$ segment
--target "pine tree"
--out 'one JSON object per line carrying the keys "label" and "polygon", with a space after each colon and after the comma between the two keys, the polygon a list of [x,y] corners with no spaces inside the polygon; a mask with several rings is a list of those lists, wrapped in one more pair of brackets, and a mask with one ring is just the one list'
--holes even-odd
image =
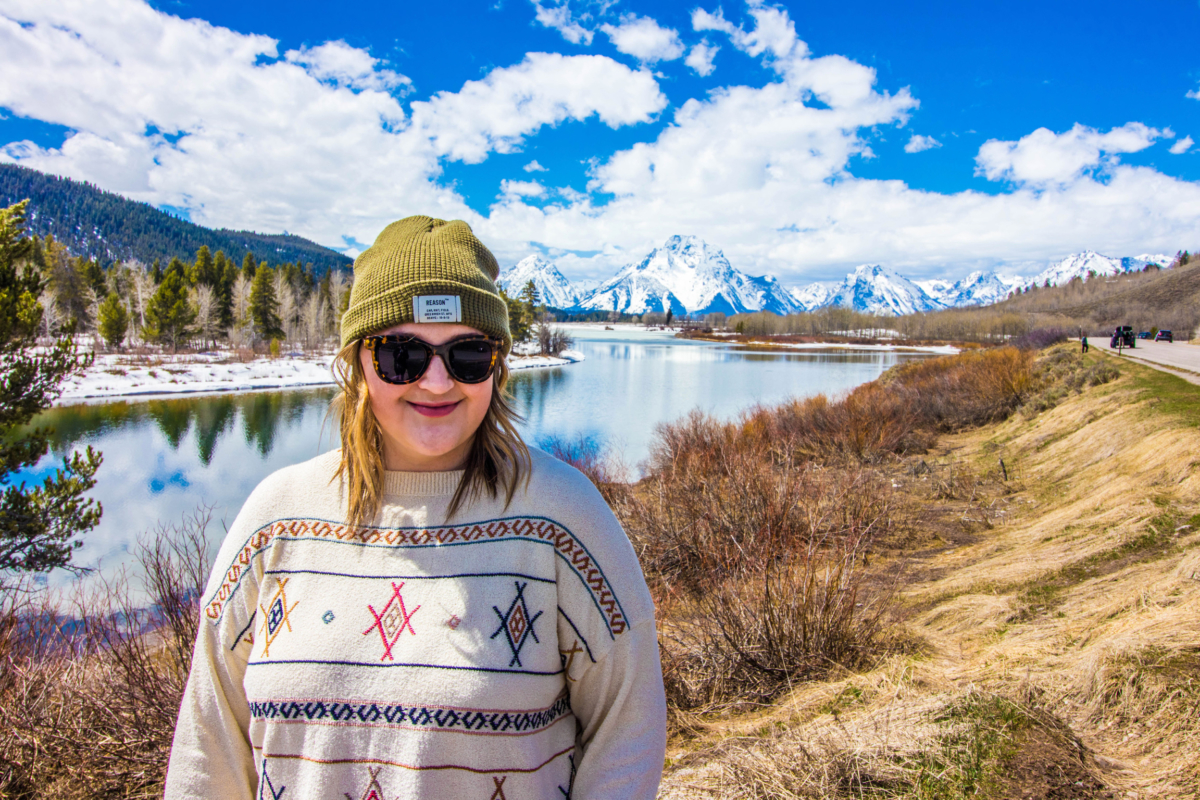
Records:
{"label": "pine tree", "polygon": [[503,289],[499,289],[501,299],[505,302],[508,312],[510,334],[514,343],[525,342],[531,338],[531,328],[527,315],[524,302],[508,296]]}
{"label": "pine tree", "polygon": [[100,335],[110,347],[119,348],[123,341],[127,332],[129,319],[124,305],[114,291],[108,294],[103,303],[100,304],[98,313],[99,317],[98,324]]}
{"label": "pine tree", "polygon": [[163,276],[163,271],[161,265],[160,260],[156,258],[153,263],[150,272],[153,281],[156,286],[161,283]]}
{"label": "pine tree", "polygon": [[224,256],[223,252],[218,251],[217,258],[217,264],[221,266],[220,278],[216,286],[216,294],[217,310],[221,331],[227,331],[234,325],[233,310],[233,287],[239,273],[235,264]]}
{"label": "pine tree", "polygon": [[274,271],[263,263],[255,272],[250,295],[250,312],[255,332],[259,336],[265,338],[274,338],[283,336],[282,324],[278,314],[278,304],[274,287]]}
{"label": "pine tree", "polygon": [[203,245],[198,249],[195,260],[189,272],[189,282],[194,286],[203,285],[212,287],[216,282],[216,275],[213,258],[207,245]]}
{"label": "pine tree", "polygon": [[248,252],[244,257],[242,264],[242,271],[246,276],[247,280],[251,280],[254,278],[257,267],[257,263],[253,254]]}
{"label": "pine tree", "polygon": [[146,325],[142,333],[147,339],[163,343],[170,342],[173,352],[177,351],[179,340],[184,339],[191,333],[190,329],[195,317],[195,312],[188,301],[187,286],[181,270],[174,270],[168,268],[161,283],[149,302],[146,313]]}
{"label": "pine tree", "polygon": [[48,433],[45,429],[24,430],[35,415],[50,406],[61,390],[62,380],[90,365],[90,357],[78,355],[72,339],[62,336],[48,348],[34,349],[43,311],[36,301],[43,287],[43,278],[29,262],[34,253],[33,243],[24,234],[26,201],[0,210],[0,579],[16,571],[46,571],[58,567],[70,568],[71,552],[80,545],[76,537],[95,527],[103,511],[97,502],[82,496],[95,485],[95,474],[102,460],[100,454],[88,447],[85,453],[74,453],[55,474],[33,488],[11,482],[12,473],[37,464],[48,450]]}

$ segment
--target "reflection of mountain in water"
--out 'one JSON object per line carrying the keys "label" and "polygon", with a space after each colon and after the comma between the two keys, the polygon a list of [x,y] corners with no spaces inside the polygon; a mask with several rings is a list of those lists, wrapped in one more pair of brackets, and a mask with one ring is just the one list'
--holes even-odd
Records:
{"label": "reflection of mountain in water", "polygon": [[324,411],[336,392],[332,387],[304,391],[262,392],[235,395],[206,395],[135,402],[123,401],[93,405],[81,405],[51,409],[37,418],[34,425],[53,429],[51,444],[56,457],[104,435],[153,423],[163,435],[172,450],[178,450],[190,431],[194,429],[199,459],[206,466],[210,465],[218,442],[237,428],[237,421],[241,420],[247,443],[265,457],[271,452],[280,429],[299,423],[306,411],[314,409]]}

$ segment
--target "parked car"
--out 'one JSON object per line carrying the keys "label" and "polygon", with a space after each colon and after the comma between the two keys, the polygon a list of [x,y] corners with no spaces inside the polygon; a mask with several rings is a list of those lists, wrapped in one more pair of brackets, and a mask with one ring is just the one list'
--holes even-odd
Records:
{"label": "parked car", "polygon": [[1173,335],[1171,331],[1167,330],[1159,330],[1155,338],[1155,341],[1165,341],[1173,343]]}
{"label": "parked car", "polygon": [[1126,348],[1136,348],[1136,338],[1132,326],[1126,325],[1124,326],[1117,326],[1110,340],[1110,348],[1116,349],[1119,346]]}
{"label": "parked car", "polygon": [[1148,331],[1142,331],[1137,334],[1137,339],[1147,339],[1147,340],[1152,338],[1152,334]]}

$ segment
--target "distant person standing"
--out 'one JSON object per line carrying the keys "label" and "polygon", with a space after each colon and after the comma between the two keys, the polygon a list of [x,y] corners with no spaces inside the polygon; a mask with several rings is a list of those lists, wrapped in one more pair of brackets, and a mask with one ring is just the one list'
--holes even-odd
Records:
{"label": "distant person standing", "polygon": [[577,470],[523,443],[505,388],[512,340],[495,258],[464,222],[411,217],[389,225],[357,260],[349,307],[342,318],[339,361],[341,449],[276,472],[254,489],[229,531],[204,597],[194,658],[180,713],[166,781],[165,800],[295,800],[350,797],[654,800],[662,774],[666,736],[666,709],[652,601],[631,543],[594,485]]}
{"label": "distant person standing", "polygon": [[1083,353],[1087,353],[1089,348],[1088,340],[1086,336],[1087,335],[1083,335],[1081,339],[1081,345]]}

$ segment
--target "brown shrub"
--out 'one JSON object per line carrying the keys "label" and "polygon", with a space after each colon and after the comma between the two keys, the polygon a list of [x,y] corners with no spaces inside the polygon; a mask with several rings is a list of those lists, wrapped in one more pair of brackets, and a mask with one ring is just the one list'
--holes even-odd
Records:
{"label": "brown shrub", "polygon": [[150,604],[134,595],[124,577],[101,582],[90,591],[77,593],[65,608],[48,598],[9,593],[0,624],[0,723],[8,732],[0,741],[0,797],[27,800],[38,798],[160,798],[180,699],[188,674],[199,615],[198,603],[209,569],[204,533],[210,514],[202,510],[177,527],[162,526],[142,543],[138,555]]}

